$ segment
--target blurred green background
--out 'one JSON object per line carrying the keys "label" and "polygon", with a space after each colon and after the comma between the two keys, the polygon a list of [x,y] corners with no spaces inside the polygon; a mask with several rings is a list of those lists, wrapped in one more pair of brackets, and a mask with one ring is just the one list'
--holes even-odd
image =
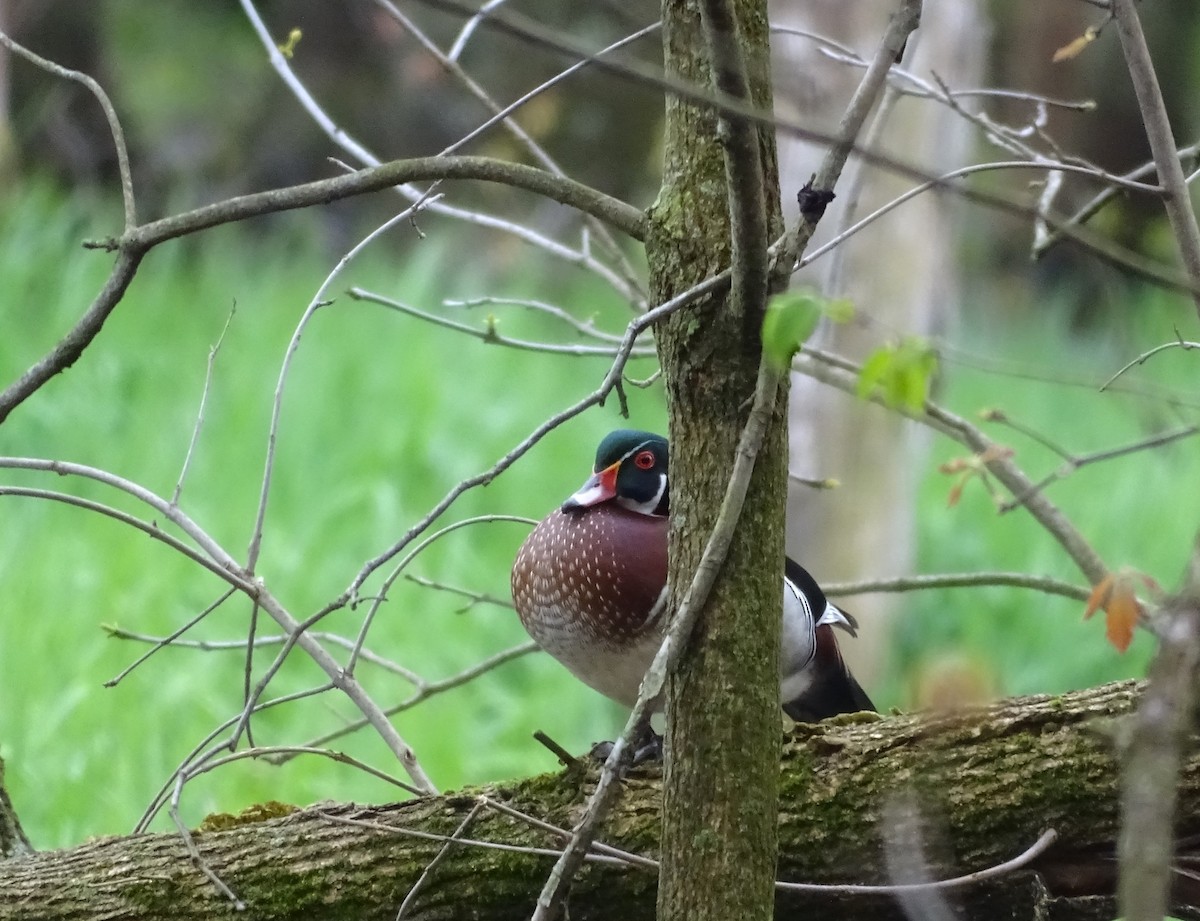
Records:
{"label": "blurred green background", "polygon": [[[618,333],[629,311],[593,279],[426,214],[419,234],[404,222],[348,269],[303,334],[285,394],[260,574],[295,616],[305,617],[342,592],[364,562],[384,550],[463,478],[486,470],[545,419],[595,389],[608,361],[505,350],[345,296],[355,284],[433,311],[443,300],[491,295],[549,300]],[[36,847],[55,847],[128,830],[185,755],[241,706],[245,655],[237,650],[164,649],[111,689],[102,686],[146,650],[143,644],[108,637],[103,624],[155,636],[176,629],[219,597],[223,584],[161,545],[108,519],[50,502],[0,497],[0,752],[16,807]],[[215,362],[204,422],[180,505],[234,556],[244,556],[257,505],[272,399],[285,349],[305,308],[344,248],[396,204],[379,195],[370,201],[224,228],[155,249],[95,345],[0,426],[0,454],[56,458],[98,466],[169,497],[180,474],[204,385],[209,352],[237,308]],[[165,2],[160,18],[134,2],[72,4],[75,29],[31,3],[0,4],[40,50],[101,77],[128,119],[144,216],[250,189],[326,174],[328,149],[275,80],[237,11]],[[1104,394],[1096,386],[1137,352],[1196,326],[1185,299],[1059,266],[1049,279],[1014,274],[1011,252],[971,237],[968,257],[998,273],[974,284],[960,324],[937,343],[942,360],[938,399],[967,417],[994,406],[1078,454],[1111,447],[1196,419],[1200,398],[1193,354],[1166,352]],[[0,206],[0,377],[6,386],[62,336],[103,283],[112,259],[79,243],[118,231],[106,134],[84,94],[22,66],[13,70],[14,155]],[[927,681],[964,682],[987,694],[1052,692],[1143,673],[1152,646],[1144,635],[1121,657],[1075,601],[1000,587],[907,595],[887,673],[860,677],[881,706],[909,706]],[[554,769],[554,757],[529,737],[540,728],[573,752],[618,731],[624,715],[539,654],[523,657],[395,718],[435,782],[444,789]],[[478,110],[429,112],[439,81],[410,45],[356,6],[343,31],[320,26],[331,4],[263,4],[281,23],[306,16],[307,76],[389,157],[434,150],[479,118]],[[1131,566],[1174,586],[1200,519],[1200,459],[1192,440],[1080,470],[1049,490],[1110,564]],[[965,451],[937,437],[923,463],[917,543],[919,572],[1018,570],[1081,581],[1064,554],[1021,510],[1000,516],[978,482],[948,509],[951,480],[936,468]],[[526,638],[510,609],[398,581],[369,634],[368,648],[432,680],[449,676]],[[616,425],[664,428],[662,389],[627,387],[631,420],[620,419],[615,399],[556,430],[502,477],[461,497],[438,524],[494,513],[542,517],[586,476],[596,440]],[[604,106],[630,102],[601,77],[577,108],[551,99],[539,117],[572,171],[642,205],[650,199],[657,103],[646,93],[645,119],[614,132]],[[198,778],[183,792],[184,821],[262,801],[391,800],[398,790],[349,767],[303,757],[280,767],[246,761]],[[527,526],[498,522],[475,524],[442,537],[408,567],[411,574],[507,601],[509,566]],[[301,744],[357,717],[346,701],[333,693],[272,708],[254,722],[257,744]],[[482,327],[487,310],[507,336],[576,342],[562,324],[512,307],[447,313]],[[249,605],[234,599],[189,633],[188,640],[239,641],[248,631]],[[1036,477],[1056,469],[1062,460],[1014,430],[979,422]],[[0,483],[58,489],[141,511],[115,492],[83,481],[4,471]],[[358,673],[380,704],[398,703],[412,691],[401,677],[365,663]],[[1124,241],[1171,258],[1158,220],[1130,217]],[[391,756],[374,737],[362,732],[332,745],[388,771]],[[294,655],[267,696],[309,689],[322,677]],[[353,637],[365,612],[337,611],[320,628]],[[592,35],[645,11],[599,7]],[[380,99],[396,96],[404,112],[379,118]],[[1193,40],[1195,17],[1181,17],[1179,46]],[[275,653],[269,646],[255,653],[257,675]],[[602,164],[633,163],[625,173],[603,174]],[[597,143],[628,145],[597,158]],[[500,63],[482,76],[503,82]]]}

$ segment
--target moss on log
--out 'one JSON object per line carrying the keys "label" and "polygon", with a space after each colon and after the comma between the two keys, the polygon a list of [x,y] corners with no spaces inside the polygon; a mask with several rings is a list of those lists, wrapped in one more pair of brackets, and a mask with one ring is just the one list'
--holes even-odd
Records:
{"label": "moss on log", "polygon": [[[1118,819],[1118,768],[1114,732],[1140,693],[1136,683],[1124,682],[1061,696],[1020,698],[957,714],[899,716],[868,722],[853,718],[797,729],[786,740],[782,770],[780,831],[782,880],[835,883],[888,883],[884,843],[887,803],[910,790],[923,818],[923,845],[933,877],[951,876],[998,864],[1024,851],[1045,828],[1055,828],[1060,839],[1031,867],[985,885],[953,890],[944,896],[976,918],[1114,918],[1112,856]],[[240,913],[192,863],[179,836],[167,834],[101,839],[70,850],[37,853],[0,862],[0,919],[240,919],[390,918],[445,843],[416,835],[453,835],[483,796],[565,828],[577,820],[596,773],[576,768],[505,784],[386,806],[324,805],[195,837],[201,858],[247,905]],[[527,919],[552,860],[550,856],[453,844],[425,880],[405,917],[419,919]],[[570,901],[571,919],[652,919],[657,878],[650,869],[592,863],[580,875]],[[613,846],[656,857],[659,828],[660,771],[653,767],[632,772],[601,838]],[[780,917],[819,908],[822,919],[902,917],[892,897],[786,893],[778,899]],[[483,807],[460,837],[522,847],[554,849],[555,836],[492,808]],[[1200,834],[1200,756],[1188,757],[1181,780],[1178,834]],[[1195,910],[1180,906],[1180,916],[1195,916]]]}

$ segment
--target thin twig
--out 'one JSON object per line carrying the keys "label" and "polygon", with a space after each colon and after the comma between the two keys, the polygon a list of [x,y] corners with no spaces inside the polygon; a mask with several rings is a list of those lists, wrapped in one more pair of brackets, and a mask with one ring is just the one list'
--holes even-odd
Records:
{"label": "thin twig", "polygon": [[137,225],[136,207],[128,152],[121,123],[109,98],[101,85],[89,75],[62,66],[38,55],[15,41],[0,29],[0,43],[14,53],[53,75],[80,83],[96,98],[103,111],[111,133],[116,155],[122,192],[124,211],[124,227],[127,232]]}
{"label": "thin twig", "polygon": [[[804,892],[843,895],[891,895],[908,891],[946,889],[968,886],[1005,876],[1027,867],[1044,854],[1059,839],[1055,829],[1048,829],[1029,847],[1016,856],[1004,862],[953,878],[913,884],[888,884],[876,885],[804,883],[775,881],[775,888],[780,891]],[[332,822],[428,840],[537,855],[561,855],[561,851],[451,836],[398,827],[379,822],[323,813],[322,817]],[[585,860],[618,865],[631,866],[656,872],[660,865],[658,861],[595,841]],[[488,807],[560,838],[570,837],[571,832],[540,820],[491,797],[482,796],[478,799]]]}
{"label": "thin twig", "polygon": [[[217,562],[171,535],[164,532],[154,523],[144,521],[122,511],[98,502],[55,491],[26,487],[4,486],[0,488],[0,495],[10,495],[54,501],[91,511],[130,526],[165,544],[231,585],[245,592],[254,591],[253,582],[241,578]],[[8,467],[11,460],[27,460],[0,457],[0,468]]]}
{"label": "thin twig", "polygon": [[376,778],[414,795],[422,795],[422,791],[389,774],[344,753],[317,747],[316,746],[268,746],[245,749],[189,767],[181,773],[182,780],[185,782],[230,763],[247,759],[279,762],[279,757],[284,754],[293,757],[301,755],[314,755],[356,768]]}
{"label": "thin twig", "polygon": [[[554,835],[562,840],[570,840],[571,832],[514,808],[508,804],[484,795],[479,798],[490,808]],[[596,841],[591,848],[600,854],[619,858],[631,865],[657,871],[659,865],[658,861]]]}
{"label": "thin twig", "polygon": [[417,213],[423,205],[422,199],[375,228],[340,258],[316,291],[302,315],[285,350],[272,402],[272,412],[268,430],[263,473],[253,529],[247,553],[246,570],[254,572],[261,549],[275,460],[275,452],[282,409],[282,401],[292,362],[297,352],[302,334],[317,311],[331,303],[326,294],[344,269],[373,242],[389,230]]}
{"label": "thin twig", "polygon": [[[454,613],[462,615],[478,605],[492,605],[512,609],[513,605],[511,598],[502,598],[486,593],[481,593],[409,573],[404,573],[405,580],[419,586],[467,598],[468,603]],[[534,520],[530,518],[530,524],[537,524]]]}
{"label": "thin twig", "polygon": [[[856,234],[902,204],[933,189],[957,189],[956,181],[975,174],[999,170],[1025,170],[1074,172],[1091,176],[1095,173],[1087,168],[1064,164],[1022,160],[1007,160],[966,165],[922,182],[887,202],[819,247],[810,251],[797,262],[797,268],[803,268],[833,249],[846,239]],[[1148,264],[1132,265],[1109,242],[1097,239],[1088,245],[1095,255],[1136,274],[1156,277],[1157,270]],[[1139,190],[1149,192],[1157,191],[1157,187],[1138,183]],[[1045,216],[1034,214],[1040,218]]]}
{"label": "thin twig", "polygon": [[533,299],[495,296],[483,296],[464,300],[447,299],[442,302],[444,306],[470,309],[485,306],[516,306],[547,315],[568,325],[582,334],[603,341],[617,343],[621,342],[621,336],[600,330],[594,325],[594,319],[580,320],[568,311],[555,305]]}
{"label": "thin twig", "polygon": [[970,885],[1007,875],[1027,866],[1047,851],[1058,838],[1058,833],[1053,829],[1048,829],[1028,848],[1016,857],[997,865],[949,879],[918,883],[869,885],[851,884],[821,884],[778,882],[776,888],[783,891],[832,893],[850,895],[893,895],[900,892],[952,888]]}
{"label": "thin twig", "polygon": [[212,382],[216,356],[219,352],[236,312],[236,302],[235,302],[216,341],[209,351],[206,367],[206,373],[196,419],[180,473],[171,500],[172,505],[178,505],[184,484],[204,421],[206,408]]}
{"label": "thin twig", "polygon": [[577,768],[580,764],[579,760],[575,757],[552,738],[542,730],[538,730],[533,733],[533,738],[555,755],[562,764],[570,768]]}
{"label": "thin twig", "polygon": [[1200,432],[1200,425],[1189,425],[1172,431],[1157,434],[1130,444],[1080,455],[1065,455],[1065,464],[1035,483],[1030,484],[1029,488],[998,505],[999,512],[1003,514],[1023,505],[1051,484],[1067,477],[1083,467],[1096,463],[1163,446],[1194,435]]}
{"label": "thin twig", "polygon": [[[176,630],[164,637],[152,639],[146,638],[153,644],[151,648],[124,669],[116,676],[104,682],[103,686],[107,688],[115,687],[119,683],[139,666],[161,649],[173,645],[177,645],[177,639],[205,618],[233,595],[237,588],[231,587],[224,592],[220,597],[205,608],[197,615]],[[120,638],[120,633],[115,627],[108,630],[111,636]]]}
{"label": "thin twig", "polygon": [[[584,357],[614,357],[618,352],[619,346],[597,346],[577,344],[557,344],[516,339],[502,335],[498,332],[494,323],[489,321],[486,327],[481,329],[424,311],[389,297],[357,287],[351,287],[348,292],[352,298],[373,303],[441,327],[460,332],[489,344],[504,346],[518,350]],[[653,347],[632,348],[628,355],[635,358],[653,357],[655,353]]]}
{"label": "thin twig", "polygon": [[[97,468],[61,461],[26,458],[0,457],[0,468],[29,469],[88,478],[123,491],[152,508],[178,527],[201,548],[218,567],[228,570],[227,581],[235,584],[268,613],[289,638],[276,661],[280,664],[294,645],[298,645],[331,680],[361,711],[424,793],[435,793],[436,789],[424,771],[412,750],[395,729],[359,682],[351,675],[345,674],[341,665],[313,638],[304,634],[295,618],[268,592],[264,584],[242,568],[214,539],[180,509],[140,485]],[[241,732],[262,691],[246,706]]]}
{"label": "thin twig", "polygon": [[[568,67],[504,107],[500,106],[483,87],[470,77],[458,61],[458,55],[445,53],[414,21],[389,0],[373,0],[377,5],[394,18],[453,76],[483,105],[492,112],[492,116],[440,152],[444,155],[456,152],[497,125],[502,125],[544,168],[557,175],[567,175],[550,154],[527,133],[512,116],[522,107],[588,66],[589,61],[582,61]],[[608,253],[613,257],[626,284],[641,297],[641,309],[645,309],[644,296],[640,280],[625,254],[605,225],[593,217],[585,217],[585,234],[588,227],[599,237]],[[654,32],[658,25],[652,25],[625,37],[597,52],[597,57],[608,55]],[[461,33],[454,46],[460,54],[465,41]],[[472,26],[469,22],[462,31],[466,35]]]}
{"label": "thin twig", "polygon": [[[358,819],[321,812],[322,818],[331,822],[383,832],[393,835],[409,837],[438,842],[449,842],[451,836],[385,824],[381,822]],[[458,844],[507,852],[550,857],[559,856],[561,852],[557,849],[532,847],[460,837],[453,839]],[[589,861],[616,866],[624,866],[628,863],[622,858],[603,854],[591,853],[584,858]]]}
{"label": "thin twig", "polygon": [[192,863],[232,905],[235,911],[244,911],[247,906],[212,868],[200,853],[192,834],[179,815],[179,798],[182,788],[182,784],[177,784],[168,813],[174,825]]}
{"label": "thin twig", "polygon": [[[150,635],[112,625],[100,625],[111,638],[158,645],[169,645],[175,648],[192,649],[203,652],[244,652],[249,645],[258,648],[282,645],[288,638],[282,635],[257,636],[232,640],[179,640],[175,638],[182,630],[165,637]],[[368,649],[361,649],[359,658],[402,678],[417,688],[428,686],[428,682],[406,667]],[[321,631],[311,631],[311,635],[320,642],[350,650],[355,647],[355,640],[333,633]]]}
{"label": "thin twig", "polygon": [[[429,698],[461,686],[481,675],[517,658],[539,651],[539,647],[532,641],[527,641],[488,657],[475,665],[445,679],[417,683],[417,689],[411,696],[400,703],[387,707],[384,711],[386,715],[391,716],[412,708]],[[307,746],[323,746],[365,727],[370,723],[364,718],[360,718],[307,742]]]}
{"label": "thin twig", "polygon": [[[529,524],[530,520],[522,516],[496,515],[484,515],[463,519],[452,523],[432,533],[414,546],[383,580],[377,595],[371,602],[367,613],[359,630],[357,640],[345,667],[346,672],[352,674],[360,651],[366,640],[367,634],[389,590],[409,564],[428,547],[445,536],[461,528],[484,523],[508,523]],[[306,629],[313,621],[309,620],[302,625],[302,629]]]}
{"label": "thin twig", "polygon": [[1148,359],[1165,350],[1178,347],[1186,351],[1200,347],[1200,342],[1185,341],[1180,336],[1177,340],[1159,345],[1144,352],[1133,359],[1123,366],[1106,380],[1099,388],[1101,392],[1105,391],[1113,382],[1133,367],[1144,364]]}
{"label": "thin twig", "polygon": [[[1119,184],[1114,183],[1101,191],[1077,210],[1069,218],[1060,221],[1057,227],[1045,235],[1031,250],[1031,258],[1036,261],[1042,258],[1049,249],[1061,239],[1066,228],[1084,223],[1100,211],[1106,204],[1119,196],[1123,190]],[[1121,179],[1136,180],[1155,172],[1155,161],[1151,160],[1122,175]],[[1200,153],[1200,144],[1193,144],[1176,150],[1176,154],[1181,161],[1194,160]],[[1194,177],[1188,177],[1189,185]]]}
{"label": "thin twig", "polygon": [[[281,54],[251,0],[241,0],[242,8],[268,54],[271,65],[311,119],[329,138],[362,165],[372,167],[381,165],[382,161],[333,121],[294,73],[287,58]],[[435,212],[452,218],[507,232],[568,262],[583,265],[603,279],[632,304],[644,300],[641,294],[615,271],[587,254],[564,246],[527,227],[492,215],[442,204],[430,206]],[[419,200],[427,193],[407,183],[400,183],[394,189],[411,201]]]}
{"label": "thin twig", "polygon": [[[197,766],[232,750],[231,739],[214,745],[214,740],[224,732],[240,722],[241,712],[228,718],[213,729],[190,750],[155,794],[134,827],[133,834],[143,834],[157,815],[167,803],[180,777]],[[316,687],[295,692],[260,703],[257,708],[261,711],[321,694],[333,688],[331,682]]]}
{"label": "thin twig", "polygon": [[396,921],[401,921],[437,866],[444,860],[453,844],[462,836],[479,813],[486,805],[481,799],[476,803],[434,857],[426,866],[403,900],[396,914]]}

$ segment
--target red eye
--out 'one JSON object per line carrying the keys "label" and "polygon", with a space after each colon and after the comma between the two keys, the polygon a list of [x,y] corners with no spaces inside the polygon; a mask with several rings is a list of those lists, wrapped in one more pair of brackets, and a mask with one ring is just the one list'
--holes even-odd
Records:
{"label": "red eye", "polygon": [[656,460],[653,452],[646,450],[638,453],[634,458],[634,462],[637,467],[644,470],[650,470],[655,466]]}

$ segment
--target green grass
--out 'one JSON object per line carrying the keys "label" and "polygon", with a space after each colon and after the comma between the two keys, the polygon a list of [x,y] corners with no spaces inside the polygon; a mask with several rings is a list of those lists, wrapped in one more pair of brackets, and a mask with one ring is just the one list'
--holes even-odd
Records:
{"label": "green grass", "polygon": [[[486,470],[543,419],[591,391],[608,366],[602,359],[567,359],[503,350],[343,296],[350,284],[364,285],[429,309],[444,297],[570,293],[591,299],[600,318],[619,330],[625,318],[580,282],[509,272],[516,282],[489,279],[486,264],[440,245],[434,226],[427,241],[400,233],[335,285],[336,303],[319,311],[300,343],[283,404],[275,471],[259,573],[294,615],[305,617],[342,592],[363,563],[386,548],[463,478]],[[238,652],[161,651],[113,689],[101,687],[145,648],[105,637],[102,623],[157,636],[176,628],[217,598],[223,585],[168,549],[108,519],[53,503],[4,497],[0,535],[0,746],[12,792],[32,838],[43,847],[126,830],[178,762],[216,725],[239,711],[244,659]],[[0,427],[0,454],[54,457],[102,467],[168,497],[179,475],[204,383],[206,360],[235,301],[238,308],[216,362],[203,432],[184,488],[181,507],[236,556],[244,556],[257,505],[272,398],[283,354],[299,316],[334,262],[297,219],[249,231],[237,227],[154,251],[93,348]],[[612,733],[623,717],[544,657],[527,657],[395,719],[443,788],[551,769],[555,759],[529,737],[539,727],[575,750]],[[9,203],[0,220],[0,275],[7,291],[0,365],[7,384],[65,331],[103,283],[111,257],[79,249],[78,240],[112,231],[111,208],[98,221],[41,189]],[[483,604],[462,610],[462,599],[401,582],[391,592],[370,635],[369,647],[429,678],[445,677],[526,638],[511,610]],[[554,433],[511,473],[462,497],[440,523],[499,512],[540,518],[588,473],[591,445],[618,422],[615,401]],[[183,797],[187,821],[272,797],[302,803],[328,798],[375,801],[397,797],[398,791],[355,770],[313,758],[278,769],[248,763],[202,778]],[[527,526],[493,522],[461,529],[440,540],[410,566],[412,573],[507,599],[509,566]],[[301,743],[356,716],[347,700],[330,694],[276,708],[255,723],[257,743]],[[137,505],[93,483],[5,471],[0,481],[80,493],[137,512]],[[215,611],[191,637],[231,640],[246,636],[249,605],[236,600]],[[398,677],[364,665],[361,676],[380,703],[399,702],[411,689]],[[302,690],[320,681],[315,668],[294,656],[267,696]],[[634,424],[662,427],[661,395],[630,389]],[[386,769],[391,759],[381,743],[364,733],[335,746]],[[500,328],[511,335],[571,335],[536,318],[503,314]],[[333,614],[321,627],[354,636],[364,609]],[[259,674],[275,651],[262,650],[255,665]]]}
{"label": "green grass", "polygon": [[[430,309],[442,299],[487,293],[559,299],[619,330],[622,310],[582,279],[492,264],[429,218],[425,241],[399,230],[335,285],[336,303],[319,311],[301,341],[286,391],[259,575],[294,614],[305,617],[342,592],[362,564],[391,544],[462,478],[485,470],[547,416],[595,387],[607,362],[506,351],[343,296],[355,283]],[[157,636],[177,628],[218,598],[223,584],[161,545],[104,518],[51,502],[0,498],[0,751],[17,808],[38,847],[127,831],[170,772],[206,734],[241,708],[244,658],[239,652],[165,648],[112,689],[101,686],[144,652],[144,645],[107,638],[103,623]],[[205,363],[235,301],[237,312],[216,360],[206,420],[181,499],[181,507],[236,557],[244,556],[258,499],[272,398],[283,354],[298,318],[334,261],[302,218],[294,216],[246,228],[225,228],[151,252],[127,298],[83,358],[0,425],[0,453],[58,458],[99,466],[169,496],[178,478],[205,380]],[[1099,622],[1080,623],[1081,604],[1005,589],[913,595],[898,627],[893,675],[871,687],[881,704],[903,702],[911,675],[949,650],[986,662],[1002,691],[1052,691],[1143,671],[1150,648],[1145,636],[1122,658],[1106,645]],[[394,719],[443,789],[554,768],[553,757],[529,738],[540,728],[574,751],[615,732],[624,716],[543,656],[529,656]],[[112,257],[78,248],[79,240],[111,233],[117,218],[104,202],[66,202],[36,186],[0,207],[0,277],[5,289],[0,373],[5,385],[56,342],[102,285]],[[1083,470],[1049,489],[1111,564],[1136,566],[1173,585],[1200,513],[1195,443],[1190,442]],[[962,450],[939,439],[921,489],[920,570],[1021,569],[1079,579],[1065,555],[1020,511],[999,518],[974,483],[955,509],[944,507],[949,484],[935,463]],[[431,678],[448,676],[525,638],[512,612],[402,582],[393,587],[369,635],[369,648]],[[1171,423],[1159,404],[981,373],[948,363],[943,399],[963,413],[994,404],[1078,452],[1111,446]],[[184,791],[181,814],[188,823],[267,799],[380,801],[398,797],[396,789],[351,768],[303,758],[280,768],[245,762],[202,776]],[[487,514],[543,515],[584,476],[592,445],[619,421],[615,402],[557,430],[505,476],[462,497],[439,524]],[[1140,339],[1078,341],[1052,321],[1024,319],[1017,329],[968,327],[962,339],[987,342],[987,353],[1061,373],[1103,377],[1142,345],[1171,337],[1168,309],[1144,304]],[[506,599],[509,564],[527,528],[490,522],[450,532],[412,562],[412,573]],[[346,699],[330,694],[274,707],[254,722],[258,744],[300,744],[357,716]],[[138,511],[137,504],[92,483],[4,471],[0,482],[66,490]],[[188,634],[195,639],[236,640],[246,635],[250,607],[235,599]],[[633,426],[663,428],[662,389],[629,389]],[[268,691],[268,698],[312,687],[321,680],[315,668],[294,655]],[[364,664],[359,675],[383,705],[401,701],[411,689],[398,677]],[[543,318],[498,311],[503,333],[571,338]],[[1182,354],[1158,358],[1141,376],[1185,387],[1193,366]],[[375,737],[362,733],[333,745],[386,770],[391,757]],[[1027,440],[989,426],[1037,474],[1057,463]],[[320,627],[353,636],[365,616],[363,608],[333,613]],[[275,652],[265,648],[254,659],[257,677]]]}

